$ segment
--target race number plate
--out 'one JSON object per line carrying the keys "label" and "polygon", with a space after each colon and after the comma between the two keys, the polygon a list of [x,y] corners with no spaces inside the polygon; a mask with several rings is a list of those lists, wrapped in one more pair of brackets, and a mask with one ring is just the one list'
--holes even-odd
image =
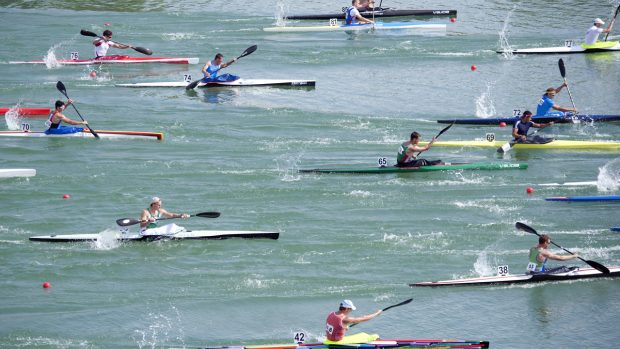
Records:
{"label": "race number plate", "polygon": [[501,276],[507,276],[509,273],[509,269],[507,265],[497,266],[498,275]]}
{"label": "race number plate", "polygon": [[329,26],[339,26],[339,22],[337,18],[333,18],[329,20]]}
{"label": "race number plate", "polygon": [[191,74],[184,74],[183,77],[183,81],[187,83],[188,83],[192,82],[192,78]]}
{"label": "race number plate", "polygon": [[27,132],[29,132],[31,128],[30,124],[28,123],[21,123],[21,127],[22,131]]}
{"label": "race number plate", "polygon": [[534,263],[530,263],[532,262],[528,263],[527,267],[526,269],[531,272],[534,272],[536,270],[536,266],[538,266]]}
{"label": "race number plate", "polygon": [[306,335],[305,333],[301,331],[297,331],[294,335],[294,342],[297,344],[302,344],[304,343],[306,339]]}
{"label": "race number plate", "polygon": [[574,45],[574,41],[572,40],[565,40],[565,47],[569,47],[569,48],[573,46]]}
{"label": "race number plate", "polygon": [[77,52],[71,52],[70,55],[70,59],[73,60],[79,60],[79,53]]}
{"label": "race number plate", "polygon": [[379,167],[387,167],[388,165],[388,161],[386,157],[379,157],[377,161]]}
{"label": "race number plate", "polygon": [[495,134],[493,133],[487,133],[486,136],[486,140],[489,142],[494,142],[495,140]]}

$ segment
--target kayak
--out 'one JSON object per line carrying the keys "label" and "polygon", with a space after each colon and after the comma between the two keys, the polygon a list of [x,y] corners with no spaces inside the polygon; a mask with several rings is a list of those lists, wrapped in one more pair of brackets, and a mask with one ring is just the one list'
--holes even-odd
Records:
{"label": "kayak", "polygon": [[553,197],[545,198],[546,201],[552,201],[575,202],[582,202],[605,201],[620,201],[620,195],[596,195],[592,196],[581,196],[559,197]]}
{"label": "kayak", "polygon": [[[556,116],[538,116],[532,117],[532,121],[536,123],[547,123],[551,122],[558,123],[568,123],[591,122],[603,122],[620,121],[620,115],[570,115],[566,117]],[[454,124],[469,125],[498,125],[503,122],[509,125],[515,124],[519,119],[519,117],[512,117],[508,118],[477,118],[455,119],[451,119],[437,120],[438,123],[447,124],[456,123]]]}
{"label": "kayak", "polygon": [[[587,150],[620,150],[620,142],[592,141],[580,141],[554,140],[550,142],[542,144],[517,143],[512,146],[513,149],[564,149]],[[499,148],[509,141],[507,140],[503,141],[493,140],[491,141],[479,139],[481,140],[467,141],[437,141],[432,145],[435,147],[468,147],[491,148]],[[422,145],[427,144],[427,142],[421,142],[418,144]]]}
{"label": "kayak", "polygon": [[[223,231],[211,230],[189,231],[184,230],[171,235],[163,234],[158,235],[152,234],[146,235],[142,235],[138,233],[128,234],[118,232],[113,236],[113,240],[126,242],[133,241],[147,241],[170,240],[190,240],[209,239],[216,240],[232,238],[240,238],[253,239],[258,238],[275,239],[279,239],[279,233],[259,231]],[[73,242],[96,241],[100,239],[105,240],[105,235],[97,234],[73,234],[69,235],[54,235],[34,236],[29,238],[30,241],[47,242]]]}
{"label": "kayak", "polygon": [[11,108],[0,108],[0,112],[1,114],[5,114],[10,111],[12,110],[16,111],[18,115],[25,116],[47,116],[50,114],[51,110],[48,108],[19,108],[15,109]]}
{"label": "kayak", "polygon": [[539,186],[549,186],[553,187],[562,186],[570,186],[568,187],[577,186],[597,186],[599,182],[595,181],[584,181],[582,182],[574,182],[554,183],[549,183],[539,184]]}
{"label": "kayak", "polygon": [[615,267],[609,267],[611,274],[604,274],[593,268],[585,268],[571,267],[569,271],[557,273],[521,274],[485,277],[460,279],[436,281],[421,282],[409,284],[412,287],[419,287],[428,286],[432,287],[447,286],[470,286],[493,285],[504,284],[533,283],[547,281],[562,281],[591,278],[612,277],[616,277],[620,276],[620,266]]}
{"label": "kayak", "polygon": [[36,175],[36,170],[34,169],[0,169],[0,178],[4,178],[23,177],[31,177]]}
{"label": "kayak", "polygon": [[412,30],[435,31],[446,31],[446,24],[430,23],[397,22],[385,23],[381,22],[373,24],[339,25],[313,26],[295,26],[289,27],[285,26],[264,28],[263,30],[267,32],[280,32],[284,33],[291,32],[333,32],[337,31],[354,32],[368,32],[373,30],[378,31],[408,31]]}
{"label": "kayak", "polygon": [[[242,87],[271,86],[309,87],[312,87],[316,85],[316,80],[296,80],[274,79],[238,79],[238,80],[227,82],[221,82],[199,83],[197,87],[207,88],[218,87]],[[117,84],[114,86],[124,87],[141,88],[164,87],[181,87],[185,88],[190,82],[154,82],[125,84]]]}
{"label": "kayak", "polygon": [[[114,55],[112,56],[107,56],[96,59],[79,59],[57,60],[57,63],[61,65],[81,65],[104,64],[131,64],[154,63],[179,64],[196,64],[199,62],[199,58],[185,58],[163,57],[134,57],[122,55]],[[10,61],[9,64],[45,64],[50,63],[43,60],[37,60],[33,61]]]}
{"label": "kayak", "polygon": [[444,349],[457,348],[465,349],[482,348],[489,348],[489,341],[442,339],[382,339],[360,343],[345,343],[339,342],[334,344],[330,344],[326,342],[320,343],[284,344],[251,345],[245,346],[215,346],[201,347],[201,349],[359,349],[363,348],[374,349],[381,349],[402,347],[403,348],[440,348]]}
{"label": "kayak", "polygon": [[[144,139],[163,140],[164,136],[163,133],[153,132],[125,131],[94,130],[102,139]],[[68,134],[52,134],[48,135],[43,132],[23,131],[0,131],[0,137],[18,137],[41,138],[95,138],[90,132],[85,130],[86,131]]]}
{"label": "kayak", "polygon": [[614,227],[610,228],[611,231],[620,232],[620,226],[618,227]]}
{"label": "kayak", "polygon": [[402,167],[392,166],[365,168],[344,168],[304,169],[298,171],[301,173],[330,173],[353,174],[368,174],[391,173],[429,172],[434,171],[472,170],[499,170],[522,169],[527,169],[528,165],[524,163],[443,163],[445,164],[416,167]]}
{"label": "kayak", "polygon": [[[366,18],[379,17],[396,17],[419,16],[442,16],[457,17],[457,10],[401,10],[394,8],[375,8],[374,10],[360,11],[361,15]],[[345,15],[344,11],[339,13],[325,14],[317,14],[299,15],[287,16],[286,18],[290,20],[328,20],[333,18],[340,19],[345,19]]]}
{"label": "kayak", "polygon": [[586,53],[607,52],[620,51],[620,41],[600,41],[592,45],[582,44],[575,44],[570,40],[566,40],[565,46],[553,47],[533,48],[509,50],[499,50],[495,52],[500,53],[525,54],[563,54]]}

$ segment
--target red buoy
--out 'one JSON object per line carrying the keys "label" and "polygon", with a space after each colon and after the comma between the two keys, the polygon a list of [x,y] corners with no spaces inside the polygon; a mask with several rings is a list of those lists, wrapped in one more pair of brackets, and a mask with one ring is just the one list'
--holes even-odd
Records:
{"label": "red buoy", "polygon": [[63,197],[63,199],[69,199],[70,197],[70,195],[68,194],[64,194]]}
{"label": "red buoy", "polygon": [[48,282],[44,282],[42,285],[43,288],[45,289],[49,289],[51,286],[52,285]]}
{"label": "red buoy", "polygon": [[532,187],[528,187],[527,186],[526,191],[528,194],[532,194],[534,193],[534,189]]}
{"label": "red buoy", "polygon": [[456,21],[456,17],[455,19],[454,17],[450,19],[451,24],[452,23],[455,23]]}
{"label": "red buoy", "polygon": [[471,71],[476,71],[477,70],[477,66],[476,65],[472,65],[471,67]]}
{"label": "red buoy", "polygon": [[89,75],[90,75],[91,78],[96,78],[97,76],[97,75],[96,71],[91,71]]}
{"label": "red buoy", "polygon": [[500,122],[499,126],[502,127],[502,128],[507,126],[508,125],[504,122]]}

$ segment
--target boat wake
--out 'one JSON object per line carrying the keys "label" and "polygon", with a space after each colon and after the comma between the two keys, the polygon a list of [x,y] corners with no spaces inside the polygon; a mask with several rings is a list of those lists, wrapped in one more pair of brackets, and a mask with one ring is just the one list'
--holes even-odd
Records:
{"label": "boat wake", "polygon": [[289,4],[284,0],[278,0],[276,4],[275,21],[274,25],[278,27],[280,27],[285,26],[287,17],[286,15],[289,11]]}
{"label": "boat wake", "polygon": [[597,180],[597,187],[598,191],[605,192],[617,192],[620,188],[620,157],[609,162],[599,169],[599,174]]}
{"label": "boat wake", "polygon": [[476,99],[476,110],[475,115],[479,118],[488,118],[492,117],[496,115],[496,110],[493,101],[491,92],[494,86],[494,82],[487,82],[486,86],[486,90]]}
{"label": "boat wake", "polygon": [[111,250],[119,247],[122,243],[116,239],[116,234],[117,236],[118,231],[111,229],[107,229],[100,233],[96,241],[91,242],[92,249],[103,250]]}
{"label": "boat wake", "polygon": [[181,347],[185,348],[184,339],[185,335],[181,325],[181,318],[180,313],[177,308],[171,305],[171,309],[174,314],[175,319],[165,314],[159,314],[149,313],[146,320],[148,325],[145,329],[135,330],[134,332],[138,338],[134,338],[139,349],[148,348],[158,348],[162,347],[162,344],[167,344],[170,342],[180,343]]}
{"label": "boat wake", "polygon": [[15,106],[8,110],[5,114],[5,119],[7,126],[8,130],[14,131],[21,130],[21,123],[22,119],[18,113],[18,108],[20,108],[20,103],[17,103]]}
{"label": "boat wake", "polygon": [[61,48],[66,45],[74,42],[77,36],[75,36],[69,40],[63,41],[54,45],[50,47],[46,54],[42,59],[45,63],[47,69],[51,69],[58,68],[62,66],[58,61],[55,52],[57,49]]}

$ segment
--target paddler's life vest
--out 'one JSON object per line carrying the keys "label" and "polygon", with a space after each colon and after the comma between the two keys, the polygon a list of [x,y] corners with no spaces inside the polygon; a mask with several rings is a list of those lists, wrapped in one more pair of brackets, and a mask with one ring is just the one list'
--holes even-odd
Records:
{"label": "paddler's life vest", "polygon": [[95,54],[95,58],[106,56],[107,52],[111,45],[110,46],[110,41],[102,40],[100,40],[96,45],[95,43],[95,48],[94,52]]}
{"label": "paddler's life vest", "polygon": [[333,341],[337,341],[342,340],[346,332],[345,325],[344,327],[343,320],[345,316],[344,314],[339,315],[332,311],[328,316],[326,320],[326,336],[328,340]]}
{"label": "paddler's life vest", "polygon": [[211,75],[209,79],[213,79],[217,77],[217,74],[220,69],[221,65],[215,65],[211,63],[208,67],[206,71]]}
{"label": "paddler's life vest", "polygon": [[397,163],[399,164],[403,164],[413,160],[415,157],[408,155],[407,154],[407,150],[409,145],[408,143],[410,142],[403,142],[399,148],[397,155]]}
{"label": "paddler's life vest", "polygon": [[354,12],[357,12],[357,9],[353,6],[351,6],[347,8],[345,12],[346,16],[345,17],[345,24],[348,25],[353,25],[357,24],[357,19],[355,14],[354,16]]}
{"label": "paddler's life vest", "polygon": [[541,248],[535,246],[531,248],[530,247],[529,256],[529,262],[527,267],[527,271],[532,272],[544,272],[545,270],[545,263],[547,262],[547,258],[545,258],[543,262],[538,261],[538,256],[539,256],[541,252]]}

